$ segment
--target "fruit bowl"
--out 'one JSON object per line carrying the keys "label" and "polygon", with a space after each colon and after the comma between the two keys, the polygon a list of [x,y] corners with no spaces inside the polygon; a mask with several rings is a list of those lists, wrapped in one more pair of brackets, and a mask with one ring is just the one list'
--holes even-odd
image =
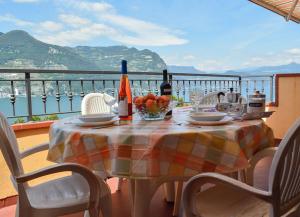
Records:
{"label": "fruit bowl", "polygon": [[160,96],[155,96],[154,94],[150,93],[145,96],[138,96],[134,98],[134,104],[138,113],[143,120],[162,120],[164,119],[167,112],[170,111],[170,100],[169,96],[164,95]]}

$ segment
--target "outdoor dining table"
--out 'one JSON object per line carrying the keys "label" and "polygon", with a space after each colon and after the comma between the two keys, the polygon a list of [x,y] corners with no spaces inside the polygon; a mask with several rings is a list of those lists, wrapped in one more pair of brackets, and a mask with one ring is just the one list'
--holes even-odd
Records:
{"label": "outdoor dining table", "polygon": [[249,167],[249,159],[258,151],[274,145],[274,139],[272,130],[262,120],[236,121],[220,126],[201,126],[192,125],[187,122],[189,109],[184,108],[173,111],[173,118],[169,120],[155,121],[144,121],[135,116],[132,122],[125,125],[118,125],[105,128],[87,127],[80,127],[74,124],[78,117],[65,118],[54,123],[50,130],[50,146],[47,159],[54,162],[75,162],[88,167],[92,170],[105,172],[108,176],[117,177],[124,177],[129,180],[132,199],[132,217],[144,217],[148,216],[151,199],[158,187],[165,182],[186,180],[193,176],[202,172],[230,173]]}

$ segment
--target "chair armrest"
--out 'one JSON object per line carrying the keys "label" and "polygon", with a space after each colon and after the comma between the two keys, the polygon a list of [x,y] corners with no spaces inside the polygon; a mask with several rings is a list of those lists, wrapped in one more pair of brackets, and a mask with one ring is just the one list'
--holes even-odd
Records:
{"label": "chair armrest", "polygon": [[41,144],[32,148],[30,148],[21,153],[20,154],[21,159],[22,159],[31,155],[38,152],[45,151],[49,149],[49,143],[44,143],[42,144]]}
{"label": "chair armrest", "polygon": [[100,184],[96,176],[87,168],[78,164],[72,163],[61,163],[63,164],[59,164],[47,167],[33,172],[29,173],[16,177],[16,181],[19,185],[32,180],[51,174],[62,172],[69,171],[80,174],[83,178],[85,178],[89,186],[90,192],[90,205],[97,203],[98,205],[99,201],[100,189]]}
{"label": "chair armrest", "polygon": [[187,197],[186,193],[190,192],[194,192],[197,191],[196,189],[202,186],[207,183],[216,184],[221,184],[234,189],[235,190],[244,192],[263,200],[267,202],[271,202],[272,193],[267,191],[260,190],[235,179],[231,178],[227,176],[216,173],[204,173],[199,175],[195,176],[188,181],[187,186],[184,192],[184,197]]}

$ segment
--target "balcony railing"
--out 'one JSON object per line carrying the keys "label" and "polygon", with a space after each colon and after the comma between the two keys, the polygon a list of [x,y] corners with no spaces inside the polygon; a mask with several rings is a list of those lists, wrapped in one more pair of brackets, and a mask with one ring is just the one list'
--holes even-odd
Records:
{"label": "balcony railing", "polygon": [[[80,71],[58,70],[46,70],[0,69],[0,109],[7,117],[12,119],[21,118],[27,118],[28,121],[32,120],[34,116],[44,116],[52,114],[63,115],[75,113],[79,113],[81,100],[87,93],[94,92],[100,92],[108,88],[117,89],[119,85],[119,72],[113,71]],[[182,98],[184,102],[190,102],[189,91],[194,88],[200,89],[206,94],[217,91],[227,91],[232,87],[235,91],[240,92],[245,96],[257,90],[266,93],[268,101],[273,101],[274,91],[274,86],[273,84],[274,76],[251,76],[245,77],[234,75],[216,74],[169,73],[169,78],[172,83],[173,91],[173,95],[179,98]],[[158,94],[160,85],[162,81],[162,73],[158,72],[128,72],[130,79],[133,96],[140,94],[140,89],[146,92],[150,91]],[[112,91],[112,95],[116,96],[116,92]]]}

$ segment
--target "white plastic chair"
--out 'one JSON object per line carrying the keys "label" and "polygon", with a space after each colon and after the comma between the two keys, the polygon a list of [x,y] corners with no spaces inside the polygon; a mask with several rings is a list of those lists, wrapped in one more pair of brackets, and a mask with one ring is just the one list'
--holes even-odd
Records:
{"label": "white plastic chair", "polygon": [[[218,97],[218,93],[223,92],[225,95],[225,92],[224,91],[221,91],[217,92],[212,92],[205,95],[202,99],[200,103],[200,105],[211,105],[215,106],[218,102],[219,103]],[[225,97],[221,95],[220,98],[220,102],[225,102]]]}
{"label": "white plastic chair", "polygon": [[104,113],[108,113],[110,110],[108,104],[107,106],[104,100],[104,94],[100,93],[90,93],[85,96],[84,97],[81,104],[81,109],[82,115],[93,114]]}
{"label": "white plastic chair", "polygon": [[[300,213],[298,208],[300,203],[300,117],[289,130],[279,146],[273,159],[269,176],[269,185],[268,190],[261,190],[226,176],[215,173],[206,173],[198,175],[189,180],[183,194],[183,203],[186,216],[191,217],[199,216],[204,217],[210,217],[214,216],[223,217],[258,216],[268,216],[272,217],[289,216],[299,217]],[[207,183],[211,183],[217,185],[201,193],[201,187]]]}
{"label": "white plastic chair", "polygon": [[[90,93],[85,96],[82,101],[81,106],[82,111],[82,115],[95,114],[106,113],[110,112],[110,109],[108,105],[107,106],[104,100],[104,94],[100,93]],[[119,177],[117,190],[121,190],[121,186],[123,179]],[[95,171],[95,174],[99,175],[97,171]],[[103,176],[102,173],[100,176],[104,177]],[[113,96],[108,96],[111,97]]]}
{"label": "white plastic chair", "polygon": [[[220,92],[215,92],[209,93],[203,97],[200,103],[200,105],[216,106],[219,102],[218,95],[218,93],[223,92],[225,95],[226,93],[226,91],[218,91]],[[225,103],[226,101],[226,100],[225,96],[221,95],[220,96],[220,103]],[[247,102],[246,98],[245,98],[241,96],[240,99],[241,97],[241,103],[245,103]]]}
{"label": "white plastic chair", "polygon": [[[41,145],[21,153],[19,152],[18,145],[14,132],[8,123],[4,115],[0,113],[0,149],[8,166],[12,176],[12,181],[19,195],[17,206],[16,217],[54,217],[78,212],[88,210],[90,217],[98,217],[101,212],[104,217],[111,217],[111,196],[110,191],[106,183],[102,180],[96,177],[91,171],[84,167],[76,164],[66,163],[47,167],[30,173],[24,174],[21,159],[35,153],[48,149],[48,144]],[[33,186],[29,186],[27,182],[50,174],[62,172],[71,171],[74,175],[67,176],[49,181]]]}
{"label": "white plastic chair", "polygon": [[[236,176],[231,178],[239,179],[238,178],[249,185],[253,186],[254,180],[254,171],[258,163],[258,162],[267,157],[274,157],[275,154],[277,150],[277,147],[271,147],[263,149],[255,154],[249,161],[249,163],[250,167],[244,170],[240,170],[237,174],[229,174]],[[178,181],[175,193],[174,207],[173,210],[173,216],[178,216],[180,208],[182,197],[183,181]],[[167,191],[166,196],[170,193],[168,192]]]}

